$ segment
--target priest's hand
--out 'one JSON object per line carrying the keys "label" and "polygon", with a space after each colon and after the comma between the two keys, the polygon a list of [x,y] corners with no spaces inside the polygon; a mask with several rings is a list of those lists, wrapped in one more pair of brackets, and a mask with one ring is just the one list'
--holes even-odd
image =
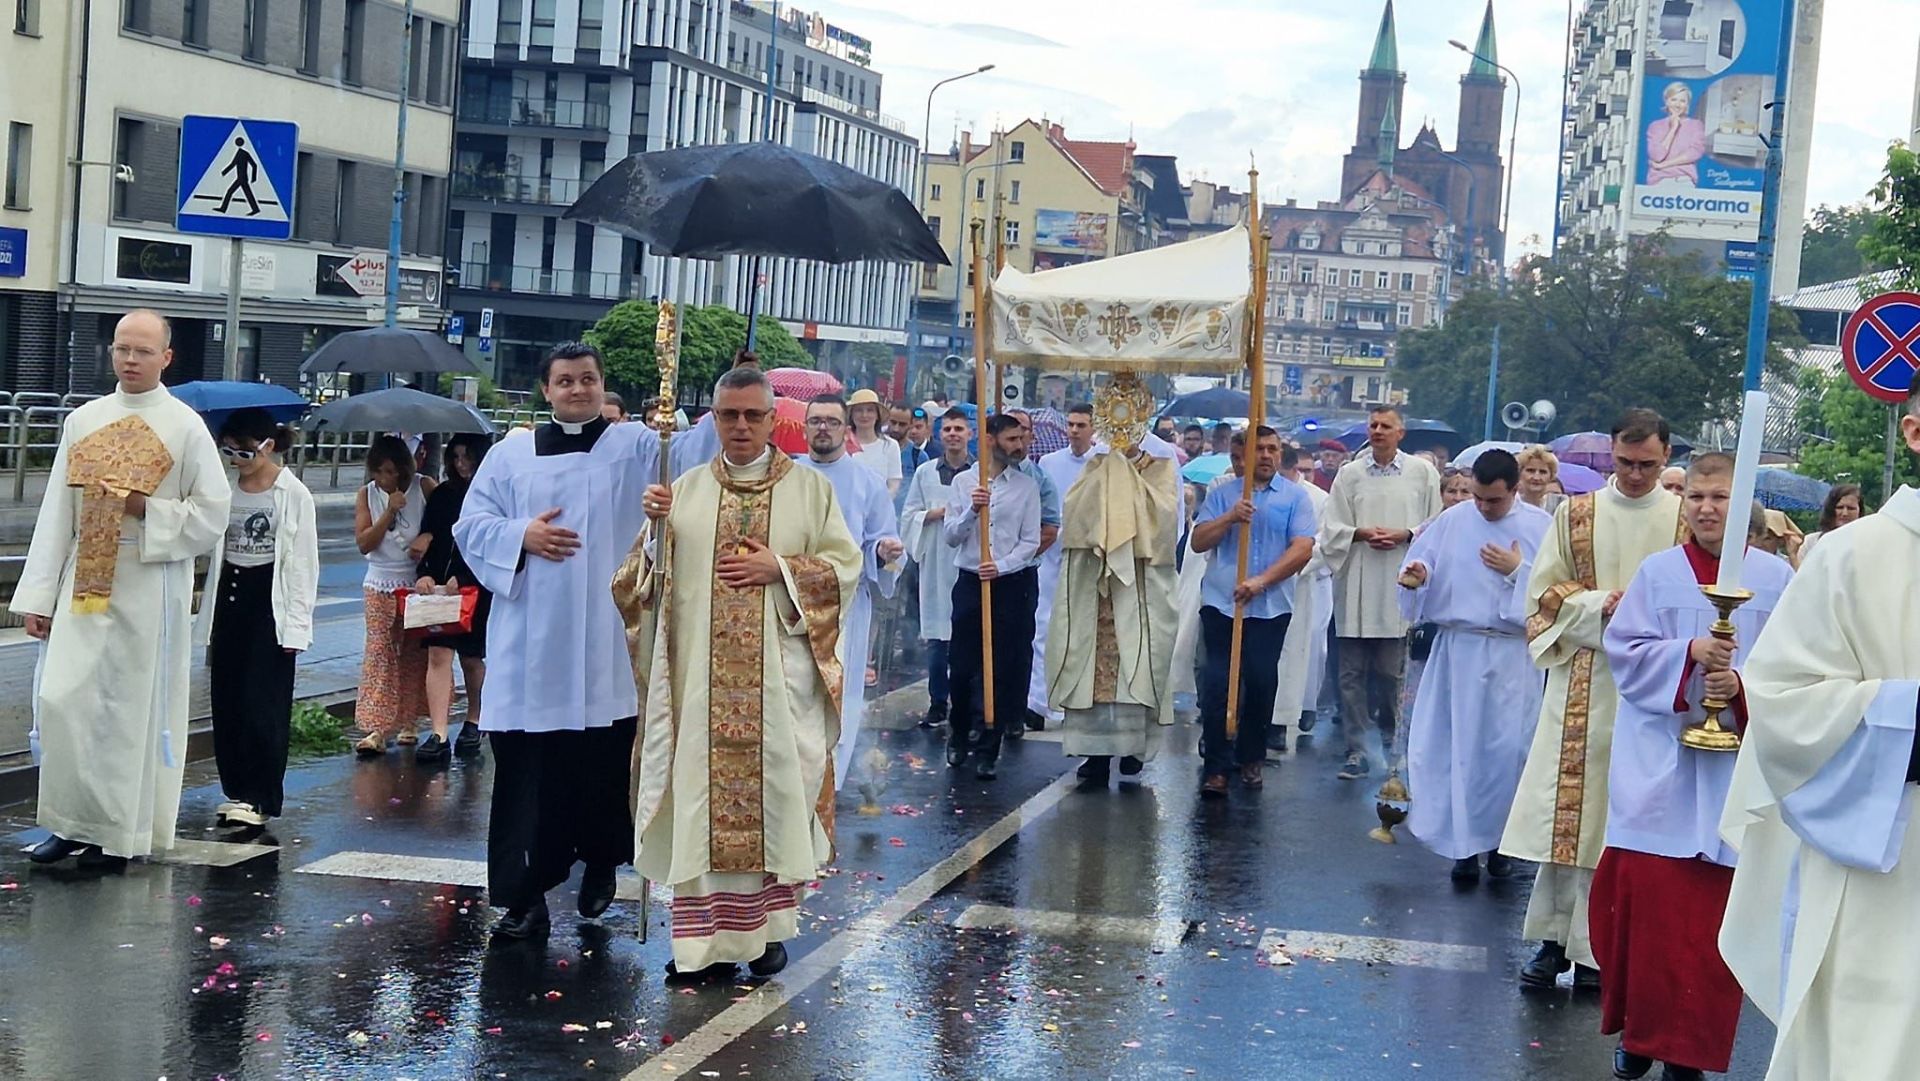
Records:
{"label": "priest's hand", "polygon": [[1376,527],[1365,531],[1365,541],[1372,549],[1384,551],[1393,549],[1412,540],[1411,530],[1400,530],[1384,527]]}
{"label": "priest's hand", "polygon": [[905,545],[897,537],[884,537],[877,542],[875,550],[881,564],[891,564],[899,560],[905,552]]}
{"label": "priest's hand", "polygon": [[656,484],[647,487],[643,497],[643,506],[648,517],[656,521],[666,518],[671,510],[673,499],[671,488]]}
{"label": "priest's hand", "polygon": [[134,518],[143,520],[146,516],[147,506],[147,495],[137,492],[128,492],[125,498],[125,513]]}
{"label": "priest's hand", "polygon": [[1523,558],[1520,544],[1516,541],[1508,548],[1503,548],[1491,542],[1483,545],[1480,550],[1480,557],[1484,565],[1504,577],[1513,574],[1521,565]]}
{"label": "priest's hand", "polygon": [[25,616],[25,630],[30,637],[39,640],[48,639],[53,621],[50,617],[41,615],[29,614]]}
{"label": "priest's hand", "polygon": [[556,562],[561,562],[576,554],[581,545],[578,534],[567,528],[557,526],[552,523],[563,511],[557,507],[543,513],[530,522],[523,537],[523,548],[527,553]]}
{"label": "priest's hand", "polygon": [[1409,563],[1402,572],[1399,578],[1399,583],[1403,588],[1416,589],[1423,587],[1428,579],[1428,570],[1424,564],[1418,561]]}
{"label": "priest's hand", "polygon": [[1689,656],[1696,664],[1710,673],[1731,670],[1735,650],[1734,642],[1710,637],[1699,637],[1691,640],[1689,647]]}
{"label": "priest's hand", "polygon": [[778,560],[764,543],[752,538],[744,538],[740,543],[745,552],[724,555],[717,560],[715,566],[716,577],[727,587],[739,589],[770,585],[780,580],[781,570]]}
{"label": "priest's hand", "polygon": [[1707,697],[1719,702],[1730,702],[1739,697],[1742,686],[1738,673],[1730,669],[1709,672],[1704,678],[1704,686]]}

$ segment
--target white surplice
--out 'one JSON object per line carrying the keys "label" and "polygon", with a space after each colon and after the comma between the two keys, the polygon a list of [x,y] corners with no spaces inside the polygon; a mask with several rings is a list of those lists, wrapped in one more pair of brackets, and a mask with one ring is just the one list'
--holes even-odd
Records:
{"label": "white surplice", "polygon": [[[952,593],[957,577],[957,549],[946,544],[938,519],[928,520],[929,509],[940,508],[942,515],[949,501],[951,481],[942,482],[943,458],[936,458],[919,466],[910,480],[900,519],[900,534],[909,556],[919,566],[920,638],[931,641],[947,641],[951,639]],[[962,470],[955,470],[952,475],[956,479]]]}
{"label": "white surplice", "polygon": [[1340,468],[1330,492],[1317,541],[1326,565],[1335,577],[1334,633],[1345,638],[1402,639],[1409,629],[1399,610],[1397,576],[1406,552],[1404,548],[1376,549],[1355,540],[1356,531],[1367,526],[1412,530],[1442,511],[1438,472],[1423,458],[1399,452],[1393,463],[1399,471],[1393,475],[1374,475],[1374,459],[1370,452]]}
{"label": "white surplice", "polygon": [[1908,829],[1916,789],[1908,780],[1920,686],[1920,583],[1920,492],[1903,487],[1880,511],[1827,535],[1787,588],[1748,660],[1744,680],[1750,715],[1720,829],[1739,857],[1718,946],[1748,995],[1777,1025],[1769,1081],[1905,1081],[1920,1058],[1920,977],[1920,921],[1920,834]]}
{"label": "white surplice", "polygon": [[[1333,617],[1334,583],[1317,536],[1313,556],[1294,582],[1293,616],[1279,662],[1280,672],[1273,724],[1284,727],[1294,726],[1303,713],[1317,704],[1327,667],[1328,630]],[[1318,522],[1322,520],[1329,495],[1312,483],[1302,483],[1301,488],[1306,492]]]}
{"label": "white surplice", "polygon": [[[1052,719],[1058,719],[1061,715],[1049,707],[1046,668],[1046,647],[1051,621],[1047,616],[1058,588],[1064,551],[1063,544],[1058,541],[1041,556],[1038,578],[1038,618],[1033,645],[1033,662],[1026,708]],[[1094,457],[1108,452],[1104,444],[1095,443],[1084,456],[1076,456],[1070,446],[1053,451],[1039,458],[1039,465],[1052,482],[1064,505],[1073,487]]]}
{"label": "white surplice", "polygon": [[[34,729],[41,764],[37,822],[62,838],[97,845],[111,856],[143,856],[172,849],[188,741],[193,560],[221,543],[228,524],[230,488],[206,422],[162,387],[142,394],[115,393],[80,406],[65,421],[22,576],[13,593],[12,612],[53,617],[53,627],[36,668],[33,697]],[[102,427],[136,417],[166,446],[173,465],[148,499],[145,519],[123,517],[109,604],[103,613],[75,613],[72,607],[82,501],[81,490],[64,483],[73,447]]]}
{"label": "white surplice", "polygon": [[[1407,564],[1419,562],[1428,570],[1424,587],[1400,590],[1401,613],[1410,624],[1432,622],[1439,627],[1414,705],[1407,742],[1408,783],[1412,797],[1408,830],[1432,851],[1451,859],[1469,858],[1498,848],[1538,719],[1542,687],[1527,650],[1524,623],[1515,617],[1513,595],[1524,583],[1521,575],[1552,522],[1549,514],[1518,501],[1503,518],[1489,523],[1472,502],[1450,507],[1424,529],[1409,550]],[[1479,552],[1488,543],[1505,550],[1519,544],[1523,563],[1512,575],[1502,575],[1484,565]]]}
{"label": "white surplice", "polygon": [[865,689],[864,673],[875,597],[892,598],[904,565],[898,562],[888,566],[879,562],[876,546],[884,539],[896,539],[896,520],[884,480],[864,462],[846,453],[832,463],[822,463],[803,456],[795,460],[829,478],[846,526],[864,555],[862,581],[844,615],[840,641],[840,660],[847,674],[842,695],[841,729],[834,753],[836,788],[843,787],[852,769],[854,748],[864,719]]}
{"label": "white surplice", "polygon": [[[1606,846],[1679,859],[1703,858],[1724,866],[1734,866],[1735,855],[1718,833],[1735,764],[1734,754],[1690,749],[1679,743],[1682,728],[1703,721],[1704,674],[1688,661],[1692,639],[1708,636],[1718,614],[1704,596],[1684,544],[1648,557],[1626,591],[1604,633],[1604,644],[1620,699],[1612,740]],[[1758,549],[1747,550],[1742,585],[1755,596],[1735,611],[1736,670],[1745,671],[1747,658],[1793,574],[1786,561]],[[1722,727],[1735,727],[1732,706],[1721,714]]]}
{"label": "white surplice", "polygon": [[[611,424],[586,453],[538,455],[535,437],[500,442],[486,457],[471,484],[454,531],[455,540],[479,584],[494,594],[488,625],[487,707],[482,724],[489,731],[551,732],[603,727],[638,714],[638,699],[623,622],[608,586],[645,522],[643,491],[660,480],[658,435],[645,424]],[[583,547],[572,557],[558,563],[523,551],[524,534],[535,517],[555,507],[564,508],[553,524],[579,533]]]}

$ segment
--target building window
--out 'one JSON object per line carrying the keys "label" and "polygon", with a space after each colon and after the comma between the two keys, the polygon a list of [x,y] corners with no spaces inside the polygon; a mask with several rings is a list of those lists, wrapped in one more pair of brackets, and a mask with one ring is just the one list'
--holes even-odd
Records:
{"label": "building window", "polygon": [[932,265],[924,265],[922,269],[922,275],[920,287],[922,291],[934,291],[938,289],[939,267]]}
{"label": "building window", "polygon": [[184,0],[182,18],[182,43],[202,48],[207,47],[209,11],[211,0]]}
{"label": "building window", "polygon": [[929,201],[940,201],[942,197],[943,188],[942,184],[936,182],[930,185],[930,190]]}
{"label": "building window", "polygon": [[1397,306],[1397,324],[1403,327],[1412,326],[1412,304],[1402,303]]}
{"label": "building window", "polygon": [[1013,179],[1010,183],[1010,188],[1009,201],[1017,205],[1020,201],[1021,182]]}
{"label": "building window", "polygon": [[598,52],[602,47],[603,29],[602,12],[591,4],[583,4],[579,16],[579,26],[578,47],[581,51]]}
{"label": "building window", "polygon": [[1364,278],[1364,271],[1357,269],[1350,269],[1348,276],[1348,288],[1358,288],[1362,287]]}
{"label": "building window", "polygon": [[15,9],[14,29],[16,33],[33,36],[39,36],[39,26],[40,0],[16,0]]}
{"label": "building window", "polygon": [[1400,276],[1400,290],[1404,292],[1409,292],[1413,291],[1415,286],[1413,273],[1402,273]]}
{"label": "building window", "polygon": [[1322,321],[1326,323],[1332,323],[1336,321],[1337,317],[1337,302],[1332,300],[1323,301],[1322,312]]}
{"label": "building window", "polygon": [[28,124],[13,122],[8,125],[7,153],[4,196],[4,204],[9,210],[29,210],[29,184],[31,171],[32,128]]}
{"label": "building window", "polygon": [[930,231],[938,238],[941,234],[941,230],[942,220],[940,216],[934,215],[927,218],[927,224]]}
{"label": "building window", "polygon": [[984,201],[986,190],[986,182],[985,178],[976,179],[975,201]]}
{"label": "building window", "polygon": [[975,324],[975,313],[971,310],[967,310],[964,314],[963,326],[969,329],[973,328]]}
{"label": "building window", "polygon": [[1332,267],[1326,267],[1324,274],[1324,285],[1331,287],[1337,287],[1339,283],[1339,272],[1338,268]]}
{"label": "building window", "polygon": [[1300,247],[1304,250],[1317,250],[1319,246],[1319,237],[1316,233],[1300,236]]}
{"label": "building window", "polygon": [[244,0],[242,14],[243,28],[243,57],[255,62],[263,62],[265,58],[265,40],[268,0]]}
{"label": "building window", "polygon": [[1299,280],[1302,284],[1311,285],[1316,279],[1317,274],[1316,263],[1304,261],[1299,264]]}
{"label": "building window", "polygon": [[1293,320],[1297,322],[1305,322],[1307,317],[1306,314],[1306,300],[1302,297],[1295,297],[1293,304]]}
{"label": "building window", "polygon": [[1010,156],[1009,160],[1013,162],[1023,162],[1024,158],[1025,146],[1023,141],[1013,141],[1010,145]]}
{"label": "building window", "polygon": [[1273,280],[1278,283],[1287,283],[1291,281],[1291,265],[1281,262],[1275,262],[1273,269]]}
{"label": "building window", "polygon": [[341,79],[352,86],[361,84],[365,32],[366,0],[346,0],[341,63]]}
{"label": "building window", "polygon": [[1020,242],[1020,221],[1010,219],[1005,222],[1005,242],[1007,246],[1018,246]]}
{"label": "building window", "polygon": [[554,34],[557,0],[534,0],[528,43],[535,47],[552,47],[554,43]]}
{"label": "building window", "polygon": [[520,9],[518,4],[504,4],[500,7],[498,22],[496,28],[496,44],[500,46],[517,46],[521,40],[519,17]]}
{"label": "building window", "polygon": [[1320,341],[1320,356],[1329,358],[1334,355],[1334,346],[1332,338],[1322,338]]}
{"label": "building window", "polygon": [[349,225],[349,219],[353,209],[354,190],[357,185],[357,163],[342,161],[337,163],[337,179],[332,219],[332,235],[335,242],[346,244]]}
{"label": "building window", "polygon": [[145,34],[151,32],[151,15],[150,0],[124,0],[123,13],[123,28]]}
{"label": "building window", "polygon": [[1391,276],[1389,272],[1383,271],[1377,271],[1375,277],[1375,288],[1379,290],[1386,290],[1390,287]]}
{"label": "building window", "polygon": [[320,66],[323,0],[301,0],[300,18],[302,41],[300,72],[309,75],[318,75]]}

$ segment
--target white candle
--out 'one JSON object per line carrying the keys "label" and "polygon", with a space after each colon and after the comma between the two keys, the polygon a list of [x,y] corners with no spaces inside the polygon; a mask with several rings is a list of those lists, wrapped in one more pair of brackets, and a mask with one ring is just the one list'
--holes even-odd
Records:
{"label": "white candle", "polygon": [[1758,390],[1745,393],[1735,457],[1735,471],[1717,584],[1723,590],[1741,589],[1746,542],[1749,530],[1769,396]]}

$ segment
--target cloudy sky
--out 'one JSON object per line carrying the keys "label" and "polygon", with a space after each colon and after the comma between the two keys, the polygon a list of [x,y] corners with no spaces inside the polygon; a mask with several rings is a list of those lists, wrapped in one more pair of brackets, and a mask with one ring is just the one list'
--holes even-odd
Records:
{"label": "cloudy sky", "polygon": [[[982,132],[1043,116],[1063,122],[1073,138],[1134,139],[1143,151],[1177,154],[1184,178],[1203,177],[1244,189],[1249,152],[1258,158],[1266,200],[1337,198],[1340,158],[1354,141],[1359,71],[1369,58],[1383,0],[1078,0],[969,0],[963,5],[916,0],[811,0],[801,5],[874,42],[874,67],[884,75],[885,111],[903,119],[917,136],[925,115],[927,90],[940,78],[990,62],[997,70],[940,89],[932,107],[932,146],[945,148],[960,129]],[[1920,0],[1836,0],[1826,5],[1813,146],[1810,204],[1857,202],[1877,178],[1887,143],[1908,133],[1920,36]],[[1500,59],[1517,73],[1524,88],[1513,212],[1514,241],[1551,235],[1566,7],[1550,0],[1495,0]],[[1447,146],[1453,146],[1459,78],[1470,61],[1447,40],[1473,42],[1486,0],[1402,0],[1396,8],[1400,65],[1408,75],[1403,132],[1431,119]]]}

